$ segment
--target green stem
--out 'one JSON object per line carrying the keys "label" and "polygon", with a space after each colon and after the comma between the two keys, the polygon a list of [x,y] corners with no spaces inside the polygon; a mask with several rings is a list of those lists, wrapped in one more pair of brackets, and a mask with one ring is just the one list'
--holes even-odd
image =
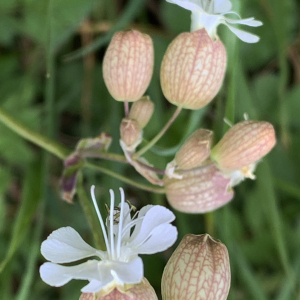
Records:
{"label": "green stem", "polygon": [[209,212],[204,215],[205,223],[205,227],[206,233],[211,234],[209,235],[214,236],[214,217],[213,212]]}
{"label": "green stem", "polygon": [[79,150],[79,154],[84,158],[99,158],[107,160],[114,161],[122,163],[128,163],[124,155],[117,154],[115,153],[101,152],[98,150]]}
{"label": "green stem", "polygon": [[99,224],[97,219],[92,208],[91,203],[88,198],[84,189],[83,185],[83,181],[81,172],[79,172],[78,176],[77,189],[78,197],[83,210],[87,218],[91,231],[92,231],[95,243],[97,249],[104,250],[106,250],[106,248],[102,230],[99,228]]}
{"label": "green stem", "polygon": [[132,180],[127,177],[123,176],[108,169],[89,163],[87,163],[86,162],[85,167],[99,171],[105,174],[120,180],[121,181],[125,183],[129,184],[138,188],[144,190],[151,192],[162,194],[166,192],[165,191],[163,188],[159,188],[152,186],[151,186],[136,182]]}
{"label": "green stem", "polygon": [[177,108],[172,116],[166,124],[158,134],[144,147],[138,151],[133,155],[133,159],[136,159],[142,155],[147,151],[161,138],[171,125],[177,117],[181,111],[182,109],[182,107],[177,107]]}
{"label": "green stem", "polygon": [[[20,122],[11,116],[0,107],[0,122],[1,122],[15,132],[27,140],[28,140],[39,146],[45,150],[53,154],[57,157],[63,160],[67,158],[71,151],[60,144],[56,142],[51,139],[44,136],[30,129]],[[134,181],[109,170],[91,163],[85,163],[84,167],[85,166],[89,168],[95,169],[103,173],[113,177],[131,185],[144,190],[156,193],[164,193],[164,189],[138,183]],[[122,162],[126,162],[125,158],[120,155],[112,153],[104,153],[98,156],[100,158]]]}
{"label": "green stem", "polygon": [[11,116],[4,110],[0,106],[0,121],[9,128],[24,138],[30,141],[51,153],[61,159],[65,159],[70,152],[69,150],[58,143],[33,130],[30,129],[20,122]]}

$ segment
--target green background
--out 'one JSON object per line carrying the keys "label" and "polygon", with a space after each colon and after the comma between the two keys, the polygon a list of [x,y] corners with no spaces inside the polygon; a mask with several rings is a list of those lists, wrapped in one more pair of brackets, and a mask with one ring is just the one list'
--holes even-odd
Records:
{"label": "green background", "polygon": [[[213,129],[217,141],[229,127],[223,121],[224,116],[233,123],[243,120],[244,112],[252,119],[270,121],[276,129],[277,145],[257,168],[255,181],[248,180],[235,188],[235,197],[228,205],[208,215],[188,215],[176,212],[179,235],[178,243],[186,233],[198,234],[208,232],[225,243],[229,250],[232,278],[229,300],[300,299],[300,113],[300,33],[299,29],[300,3],[296,0],[233,0],[233,8],[245,18],[253,16],[264,23],[261,28],[244,28],[262,37],[258,44],[247,44],[240,41],[224,26],[220,25],[218,32],[227,49],[228,67],[223,87],[215,99],[204,109],[197,111],[183,111],[167,133],[145,157],[162,169],[171,160],[179,146],[190,133],[201,127]],[[80,138],[97,136],[104,131],[114,137],[110,150],[120,154],[118,125],[123,117],[123,104],[112,99],[103,83],[102,62],[106,47],[115,31],[134,28],[149,34],[153,39],[155,50],[154,74],[147,93],[155,103],[155,114],[144,131],[144,137],[149,140],[161,129],[175,109],[162,96],[159,78],[160,63],[168,44],[181,32],[190,30],[190,12],[161,0],[1,0],[0,5],[0,107],[29,128],[57,141],[72,150]],[[85,283],[81,281],[73,281],[61,288],[48,287],[39,277],[38,268],[45,261],[40,252],[40,244],[52,231],[64,226],[73,226],[88,243],[93,244],[92,234],[77,197],[72,205],[61,200],[59,182],[63,167],[61,160],[25,140],[0,122],[0,300],[42,299],[77,300],[80,295],[80,289]],[[95,183],[97,198],[102,209],[109,200],[108,190],[123,186],[128,199],[138,207],[149,203],[168,205],[164,195],[151,193],[138,189],[97,171],[85,168],[83,172],[85,190],[88,196],[90,186]],[[143,257],[145,264],[145,275],[159,295],[162,271],[173,249],[163,253]],[[138,182],[146,183],[129,165],[95,159],[94,164],[107,168]]]}

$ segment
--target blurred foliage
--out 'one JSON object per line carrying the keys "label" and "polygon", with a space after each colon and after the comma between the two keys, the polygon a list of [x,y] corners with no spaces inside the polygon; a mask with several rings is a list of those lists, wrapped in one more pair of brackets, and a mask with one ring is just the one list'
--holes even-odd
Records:
{"label": "blurred foliage", "polygon": [[[277,132],[277,146],[257,168],[257,181],[246,181],[236,188],[236,196],[231,203],[209,215],[187,215],[176,212],[180,240],[186,233],[200,234],[210,230],[213,221],[213,236],[223,241],[228,246],[232,270],[232,284],[229,300],[257,299],[300,300],[300,184],[300,34],[299,27],[300,3],[296,0],[233,0],[233,6],[244,18],[254,16],[265,24],[252,30],[262,38],[258,44],[245,44],[220,25],[220,36],[226,46],[229,60],[227,75],[221,91],[213,102],[204,110],[195,112],[184,111],[166,134],[146,157],[162,168],[170,161],[181,143],[194,130],[199,127],[214,128],[217,140],[228,127],[223,122],[224,117],[234,122],[242,120],[245,112],[252,119],[265,120],[274,124]],[[105,49],[114,30],[136,28],[151,35],[155,48],[155,64],[154,73],[148,93],[156,105],[155,114],[145,129],[145,139],[153,137],[169,118],[174,109],[162,96],[159,79],[160,62],[168,45],[178,33],[189,30],[190,13],[163,0],[114,0],[66,0],[62,1],[18,0],[2,0],[0,4],[0,106],[31,129],[52,137],[73,150],[80,137],[93,137],[104,131],[113,136],[112,151],[120,154],[118,125],[123,115],[123,106],[111,98],[103,82],[101,65]],[[38,267],[44,260],[39,253],[39,245],[51,231],[63,226],[71,226],[80,232],[86,241],[93,243],[92,235],[78,200],[72,205],[60,200],[59,180],[62,169],[62,162],[25,140],[0,123],[0,300],[45,299],[71,300],[79,298],[82,282],[73,281],[61,288],[49,287],[39,279]],[[139,190],[108,176],[86,169],[84,173],[86,192],[93,183],[102,207],[108,200],[108,189],[123,186],[130,201],[139,207],[148,203],[168,205],[164,196]],[[172,251],[171,249],[162,254],[144,256],[146,276],[159,295],[162,270]],[[131,179],[141,181],[140,177],[131,167],[114,162],[102,161],[97,163]],[[47,65],[52,71],[47,77]]]}

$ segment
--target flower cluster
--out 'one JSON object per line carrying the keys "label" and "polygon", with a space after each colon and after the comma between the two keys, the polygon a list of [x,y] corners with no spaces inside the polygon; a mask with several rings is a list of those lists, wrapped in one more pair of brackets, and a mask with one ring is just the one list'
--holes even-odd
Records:
{"label": "flower cluster", "polygon": [[[210,135],[199,135],[199,130],[194,133],[184,144],[176,155],[174,160],[167,165],[167,175],[165,179],[165,184],[167,197],[171,205],[178,210],[190,213],[203,213],[214,210],[226,204],[233,198],[234,194],[233,187],[237,185],[246,178],[255,179],[254,172],[257,164],[274,146],[276,142],[275,132],[273,127],[270,123],[261,121],[250,121],[246,120],[239,123],[230,128],[219,142],[211,149]],[[186,171],[182,162],[189,166]]]}
{"label": "flower cluster", "polygon": [[[253,18],[242,19],[237,13],[231,10],[233,4],[228,0],[166,0],[172,3],[191,11],[191,32],[182,33],[173,40],[167,49],[162,61],[160,71],[160,80],[162,92],[167,100],[177,107],[171,118],[158,134],[143,147],[139,148],[143,142],[143,132],[154,112],[154,103],[144,94],[151,80],[154,62],[154,49],[151,37],[135,30],[117,32],[113,37],[104,57],[103,66],[103,77],[108,90],[115,100],[124,102],[125,115],[120,124],[120,144],[125,156],[110,154],[110,158],[131,164],[143,177],[153,184],[163,186],[169,203],[177,210],[188,213],[203,213],[214,210],[224,205],[234,197],[234,187],[246,178],[254,179],[254,171],[258,162],[274,147],[276,141],[274,127],[268,122],[246,120],[233,125],[215,145],[212,131],[200,127],[184,143],[164,169],[159,169],[149,163],[142,155],[152,147],[165,133],[179,114],[182,109],[197,110],[210,103],[218,93],[223,83],[227,64],[227,56],[225,47],[217,34],[217,25],[224,24],[241,40],[248,43],[255,43],[259,41],[258,36],[236,28],[231,25],[238,24],[256,27],[263,24]],[[88,245],[72,227],[64,227],[55,231],[42,243],[41,252],[48,261],[41,266],[40,273],[43,280],[53,286],[61,286],[73,279],[89,280],[89,282],[82,290],[81,300],[140,299],[156,300],[157,296],[144,275],[142,261],[138,254],[151,254],[165,250],[173,244],[177,237],[177,230],[171,223],[175,218],[171,211],[161,206],[147,205],[131,218],[132,206],[125,202],[124,192],[121,188],[121,201],[120,206],[115,206],[114,195],[111,190],[111,204],[106,222],[101,218],[92,187],[92,197],[103,233],[106,250],[98,250]],[[182,300],[189,294],[189,299],[226,300],[230,286],[230,268],[227,248],[220,242],[206,234],[198,236],[187,235],[180,244],[170,259],[164,271],[162,282],[162,292],[163,300]],[[65,169],[62,179],[63,197],[71,202],[75,192],[77,175],[86,158],[105,158],[112,138],[105,133],[97,138],[80,140],[75,151],[65,161]],[[68,263],[91,257],[97,257],[75,266],[64,266],[59,264]],[[234,15],[234,20],[228,17]]]}
{"label": "flower cluster", "polygon": [[[166,99],[177,108],[170,120],[148,144],[138,150],[143,141],[143,132],[154,112],[154,104],[148,96],[143,96],[151,80],[154,61],[154,50],[151,37],[136,30],[117,32],[108,47],[103,62],[103,77],[110,94],[115,100],[124,102],[125,115],[120,124],[120,144],[127,162],[139,173],[151,183],[155,185],[164,186],[167,198],[172,206],[178,210],[190,213],[202,213],[213,210],[225,204],[233,198],[234,192],[232,188],[246,178],[255,179],[253,173],[258,161],[272,149],[275,144],[275,133],[272,125],[262,121],[244,121],[233,126],[214,147],[213,132],[207,129],[200,128],[193,133],[163,170],[157,168],[146,160],[142,155],[152,147],[163,135],[178,115],[182,109],[197,110],[210,103],[219,91],[223,83],[227,62],[226,49],[217,34],[217,25],[224,24],[243,41],[253,43],[259,40],[257,36],[233,27],[232,23],[255,27],[263,24],[251,18],[243,19],[232,10],[232,3],[228,0],[166,0],[192,12],[191,32],[182,33],[173,40],[167,49],[162,61],[160,71],[160,79],[162,91]],[[77,174],[85,158],[103,156],[98,152],[106,153],[112,139],[105,134],[101,137],[77,147],[77,151],[65,160],[66,169],[62,181],[64,189],[63,195],[70,202],[75,192]],[[229,19],[228,15],[234,15],[236,19]]]}

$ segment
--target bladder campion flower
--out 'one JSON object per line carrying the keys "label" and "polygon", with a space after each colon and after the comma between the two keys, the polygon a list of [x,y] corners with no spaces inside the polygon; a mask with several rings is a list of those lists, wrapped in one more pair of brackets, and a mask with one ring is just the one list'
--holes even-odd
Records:
{"label": "bladder campion flower", "polygon": [[[174,214],[166,208],[158,205],[148,205],[144,207],[131,218],[131,208],[125,201],[124,191],[120,187],[121,198],[121,202],[118,207],[114,207],[114,193],[110,189],[111,201],[109,215],[106,221],[107,232],[99,211],[94,194],[94,185],[91,190],[92,197],[102,230],[106,246],[106,251],[98,250],[88,245],[72,227],[64,227],[52,232],[42,244],[41,249],[41,253],[49,262],[44,263],[40,268],[40,274],[43,281],[52,286],[58,287],[67,283],[72,279],[88,280],[90,282],[80,290],[84,293],[99,293],[103,296],[114,293],[116,288],[122,291],[128,286],[137,285],[143,282],[143,261],[137,254],[152,254],[158,252],[164,251],[174,243],[177,237],[177,229],[170,224],[175,218]],[[100,260],[93,259],[75,266],[61,266],[60,263],[68,263],[92,256],[98,257]]]}
{"label": "bladder campion flower", "polygon": [[106,52],[103,62],[103,75],[105,83],[109,91],[113,98],[119,101],[137,101],[142,97],[150,82],[152,76],[154,60],[154,52],[152,40],[149,35],[140,33],[139,31],[134,30],[118,32],[114,35]]}
{"label": "bladder campion flower", "polygon": [[226,300],[229,292],[231,279],[229,258],[226,246],[219,241],[207,234],[197,235],[188,234],[183,239],[169,260],[164,270],[162,281],[162,296],[163,300],[181,300],[185,299],[194,300]]}
{"label": "bladder campion flower", "polygon": [[162,90],[166,99],[174,105],[188,109],[196,110],[201,108],[208,104],[216,95],[221,87],[225,73],[227,60],[225,47],[219,39],[213,41],[204,29],[193,32],[185,32],[176,37],[169,46],[164,56],[161,67],[160,77]]}
{"label": "bladder campion flower", "polygon": [[[262,22],[255,20],[253,17],[245,19],[241,19],[239,15],[235,12],[231,11],[232,5],[230,0],[165,0],[168,2],[176,4],[192,12],[191,19],[191,31],[196,31],[205,28],[210,37],[214,40],[218,38],[216,31],[219,24],[223,24],[227,26],[235,35],[243,41],[249,43],[255,43],[259,41],[259,37],[255,35],[242,30],[235,28],[229,24],[239,24],[254,27],[262,26]],[[230,19],[225,16],[231,14],[237,15],[239,19]]]}
{"label": "bladder campion flower", "polygon": [[205,213],[216,209],[226,204],[233,198],[234,194],[233,190],[230,187],[230,179],[224,176],[219,169],[208,160],[203,165],[203,167],[189,170],[182,174],[182,179],[165,177],[164,181],[166,194],[168,200],[171,206],[177,210],[187,213]]}
{"label": "bladder campion flower", "polygon": [[217,163],[218,167],[222,172],[224,176],[231,179],[230,187],[232,187],[238,184],[246,178],[256,179],[253,173],[259,160],[268,153],[269,153],[276,143],[276,139],[274,127],[270,123],[263,121],[246,120],[238,123],[228,130],[221,140],[213,148],[211,152],[211,158]]}

